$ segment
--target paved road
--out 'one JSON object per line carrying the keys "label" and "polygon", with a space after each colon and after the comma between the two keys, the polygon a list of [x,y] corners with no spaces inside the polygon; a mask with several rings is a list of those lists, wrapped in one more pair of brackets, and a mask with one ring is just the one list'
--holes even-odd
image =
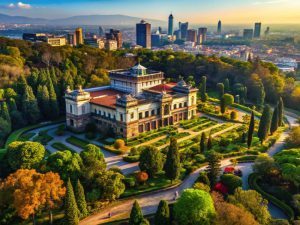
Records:
{"label": "paved road", "polygon": [[[180,186],[156,192],[149,193],[136,197],[141,207],[144,214],[151,214],[155,212],[157,208],[159,201],[163,199],[172,202],[174,199],[175,192],[178,191],[180,194],[184,189],[192,187],[198,176],[199,172],[205,170],[206,167],[202,167],[197,170],[191,174],[184,180]],[[115,205],[87,218],[81,221],[80,220],[80,225],[95,225],[104,223],[108,221],[107,215],[110,211],[112,214],[112,219],[128,218],[134,199],[130,199],[128,200],[120,200],[114,204]],[[252,170],[252,163],[246,164],[238,164],[239,168],[243,171],[243,188],[248,190],[248,177]],[[284,141],[288,133],[284,132],[279,139],[270,150],[269,153],[271,156],[282,150]],[[271,214],[274,218],[287,218],[279,209],[272,205],[269,205],[269,209]],[[295,126],[297,117],[289,114],[287,118],[291,126]],[[221,166],[224,167],[231,165],[230,159],[226,159],[221,161]]]}

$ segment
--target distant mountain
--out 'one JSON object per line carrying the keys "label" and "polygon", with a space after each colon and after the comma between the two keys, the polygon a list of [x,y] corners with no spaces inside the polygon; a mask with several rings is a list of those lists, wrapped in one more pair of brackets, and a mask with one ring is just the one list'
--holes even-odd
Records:
{"label": "distant mountain", "polygon": [[[0,14],[0,23],[4,23],[27,24],[35,24],[42,25],[40,24],[53,25],[109,25],[133,25],[141,20],[143,18],[134,17],[123,15],[83,15],[70,17],[66,18],[50,20],[41,18],[34,18],[18,16],[11,16],[3,14]],[[148,19],[144,19],[148,22],[155,26],[164,25],[167,23],[159,20]]]}

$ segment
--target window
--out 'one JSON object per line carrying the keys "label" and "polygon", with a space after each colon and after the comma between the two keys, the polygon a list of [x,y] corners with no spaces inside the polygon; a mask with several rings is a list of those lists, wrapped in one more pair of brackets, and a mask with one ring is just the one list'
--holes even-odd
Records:
{"label": "window", "polygon": [[123,114],[120,114],[120,119],[123,123]]}
{"label": "window", "polygon": [[184,107],[187,107],[187,102],[184,102]]}
{"label": "window", "polygon": [[149,117],[149,111],[147,111],[146,110],[145,115],[146,118]]}
{"label": "window", "polygon": [[131,119],[134,119],[134,113],[131,113]]}
{"label": "window", "polygon": [[142,119],[143,117],[142,113],[139,113],[139,119]]}
{"label": "window", "polygon": [[106,117],[106,112],[103,113],[104,117]]}
{"label": "window", "polygon": [[82,114],[85,114],[85,106],[82,106]]}
{"label": "window", "polygon": [[177,107],[177,105],[175,103],[173,106],[173,109],[176,109]]}
{"label": "window", "polygon": [[191,100],[191,104],[194,105],[195,103],[194,104],[195,99],[193,95],[191,99],[193,100]]}
{"label": "window", "polygon": [[157,115],[160,115],[160,108],[158,108],[157,111]]}
{"label": "window", "polygon": [[179,103],[179,108],[182,108],[182,103]]}
{"label": "window", "polygon": [[154,116],[155,114],[155,110],[152,110],[151,112],[151,116]]}
{"label": "window", "polygon": [[70,107],[70,113],[73,113],[72,106],[71,104]]}
{"label": "window", "polygon": [[97,109],[94,109],[94,113],[97,114]]}
{"label": "window", "polygon": [[99,109],[98,114],[101,115],[101,111]]}

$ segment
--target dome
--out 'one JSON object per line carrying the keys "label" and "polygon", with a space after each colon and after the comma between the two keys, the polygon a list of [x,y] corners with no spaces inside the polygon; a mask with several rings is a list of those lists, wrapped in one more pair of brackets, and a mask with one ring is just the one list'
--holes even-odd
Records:
{"label": "dome", "polygon": [[133,67],[132,66],[132,70],[146,70],[147,68],[143,66],[139,63],[137,64]]}
{"label": "dome", "polygon": [[133,67],[131,69],[132,74],[136,76],[145,75],[146,75],[146,72],[147,68],[143,66],[139,63],[137,64]]}

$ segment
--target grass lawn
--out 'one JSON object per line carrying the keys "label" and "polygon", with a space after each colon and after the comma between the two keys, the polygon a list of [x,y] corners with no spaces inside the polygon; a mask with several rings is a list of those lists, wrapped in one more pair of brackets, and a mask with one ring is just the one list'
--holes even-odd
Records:
{"label": "grass lawn", "polygon": [[56,149],[60,151],[68,150],[72,152],[77,152],[71,148],[67,146],[62,143],[58,142],[56,142],[51,145],[51,146]]}
{"label": "grass lawn", "polygon": [[33,140],[33,141],[38,142],[39,142],[44,145],[45,145],[52,140],[53,140],[53,137],[47,134],[47,131],[41,131],[38,136],[36,136]]}
{"label": "grass lawn", "polygon": [[36,134],[32,133],[24,133],[21,135],[20,136],[18,140],[19,141],[28,141]]}
{"label": "grass lawn", "polygon": [[[158,175],[155,178],[151,178],[147,181],[145,185],[140,185],[136,187],[130,188],[126,188],[125,192],[120,196],[123,198],[140,194],[147,192],[153,191],[166,188],[172,186],[179,184],[182,181],[173,181],[173,183],[171,183],[171,181],[165,177],[164,173],[162,173]],[[132,177],[135,178],[135,174],[132,174],[127,176],[128,178]]]}
{"label": "grass lawn", "polygon": [[82,148],[86,148],[84,147],[89,144],[89,142],[82,139],[78,138],[74,136],[70,136],[70,137],[66,139],[67,142],[75,146],[84,149]]}

